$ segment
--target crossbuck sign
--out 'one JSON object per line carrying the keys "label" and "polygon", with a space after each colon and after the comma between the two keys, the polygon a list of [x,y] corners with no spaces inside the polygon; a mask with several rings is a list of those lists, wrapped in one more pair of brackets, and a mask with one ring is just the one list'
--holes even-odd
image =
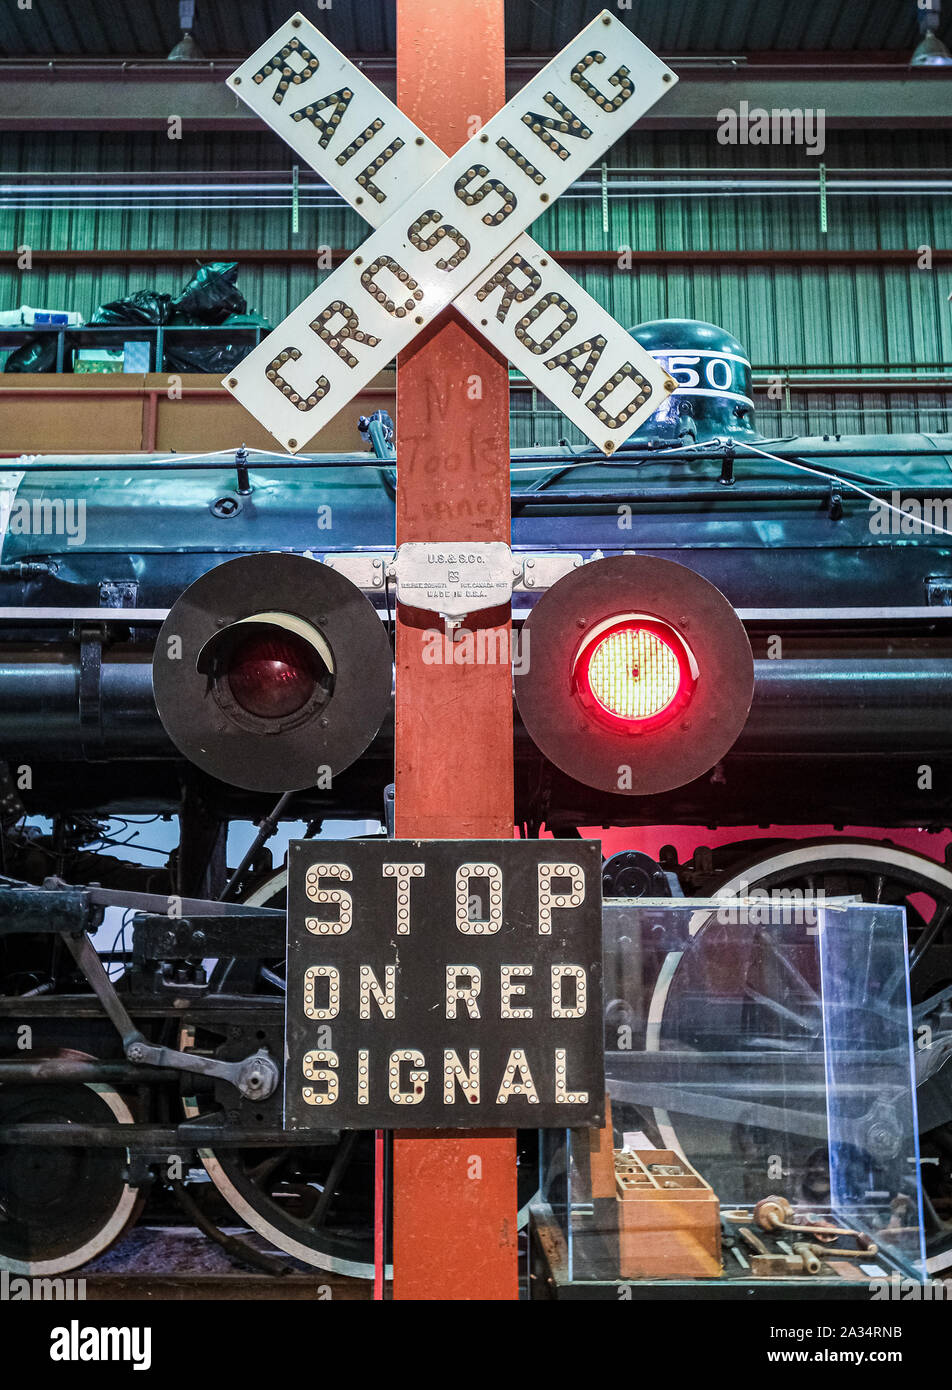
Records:
{"label": "crossbuck sign", "polygon": [[451,303],[605,454],[611,454],[676,386],[642,347],[525,233],[525,229],[676,82],[676,75],[613,16],[604,11],[449,159],[301,14],[295,15],[228,79],[235,92],[377,229],[225,379],[225,386],[291,453],[296,453],[428,324]]}

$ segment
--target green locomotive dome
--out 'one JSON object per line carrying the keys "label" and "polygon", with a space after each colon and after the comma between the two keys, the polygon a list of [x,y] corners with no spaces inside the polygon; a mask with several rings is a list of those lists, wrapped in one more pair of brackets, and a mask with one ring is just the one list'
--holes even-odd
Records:
{"label": "green locomotive dome", "polygon": [[633,438],[693,439],[700,441],[726,437],[759,438],[755,423],[751,368],[745,347],[726,330],[705,321],[674,318],[644,322],[628,331],[669,373],[678,385],[676,391],[636,432]]}

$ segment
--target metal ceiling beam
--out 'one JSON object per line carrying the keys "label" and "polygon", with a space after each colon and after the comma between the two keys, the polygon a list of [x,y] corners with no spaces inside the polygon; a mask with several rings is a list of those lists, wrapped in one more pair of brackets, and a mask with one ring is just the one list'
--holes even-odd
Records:
{"label": "metal ceiling beam", "polygon": [[[809,65],[751,63],[729,58],[703,64],[672,61],[683,77],[668,99],[640,124],[653,129],[713,129],[719,111],[746,101],[751,107],[825,110],[827,127],[923,128],[952,125],[952,77],[942,68],[911,70],[903,64],[832,63]],[[231,62],[186,63],[42,62],[31,60],[0,63],[0,130],[167,130],[170,115],[178,115],[193,131],[263,130],[258,118],[235,99],[223,82],[232,69]],[[392,59],[371,57],[362,66],[391,98],[395,91]],[[515,59],[507,68],[507,93],[514,96],[543,58]]]}
{"label": "metal ceiling beam", "polygon": [[[748,265],[778,264],[783,265],[895,265],[913,269],[920,254],[918,248],[893,248],[807,249],[803,248],[715,249],[667,248],[658,250],[636,249],[631,252],[632,266],[667,266],[675,264]],[[167,247],[111,248],[33,248],[31,253],[33,269],[50,266],[202,264],[212,254],[209,250]],[[316,265],[319,250],[314,247],[280,248],[245,247],[214,250],[217,260],[264,265]],[[618,249],[561,249],[548,252],[558,264],[618,264]],[[12,268],[19,258],[17,249],[0,249],[0,267]],[[933,248],[932,263],[952,263],[952,248]],[[331,248],[330,263],[335,266],[351,255],[353,248]]]}

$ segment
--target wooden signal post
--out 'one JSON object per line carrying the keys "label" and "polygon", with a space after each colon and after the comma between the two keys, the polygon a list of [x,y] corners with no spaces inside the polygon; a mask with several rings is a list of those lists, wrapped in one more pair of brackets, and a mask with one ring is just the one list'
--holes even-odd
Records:
{"label": "wooden signal post", "polygon": [[[398,106],[388,101],[304,16],[296,13],[228,79],[231,87],[377,230],[267,337],[224,383],[290,452],[298,452],[386,362],[398,356],[399,488],[396,496],[396,840],[424,842],[435,864],[451,847],[436,841],[492,841],[493,855],[524,860],[530,846],[513,845],[509,360],[536,383],[605,455],[611,454],[676,385],[608,313],[562,270],[524,231],[541,211],[668,90],[677,77],[609,12],[603,10],[507,107],[503,0],[397,0]],[[448,1133],[456,1103],[454,1052],[443,1049],[441,1087],[426,1094],[427,1074],[410,1072],[414,1092],[401,1090],[399,1064],[421,1056],[415,1049],[390,1051],[387,1093],[372,1125],[369,1110],[353,1111],[350,1128],[391,1126],[391,1105],[418,1104],[421,1123],[444,1125],[438,1132],[400,1132],[394,1141],[394,1294],[397,1299],[511,1299],[516,1297],[516,1150],[512,1131],[479,1131],[478,1125],[509,1121],[508,1102],[519,1094],[560,1125],[568,1110],[548,1110],[512,1047],[500,1058],[501,1088],[480,1113],[464,1105],[455,1122],[474,1123],[477,1132]],[[550,1104],[570,1107],[577,1123],[598,1122],[604,1092],[599,1006],[558,1007],[559,1037],[549,1036]],[[347,1111],[336,1082],[337,1052],[305,1051],[294,1068],[288,1055],[289,1096],[309,1109],[287,1111],[307,1128],[330,1128]],[[571,900],[557,894],[553,906],[576,909],[579,947],[597,974],[600,941],[599,892],[586,899],[585,879],[594,877],[600,891],[600,865],[593,846],[578,848],[589,867],[536,863],[536,872],[572,878]],[[499,893],[490,893],[489,921],[470,916],[465,884],[473,877],[501,883],[479,860],[457,867],[452,901],[458,931],[493,934],[505,926]],[[404,997],[410,1013],[432,997],[433,967],[445,942],[440,907],[433,905],[434,940],[418,932],[415,985]],[[340,901],[341,917],[331,934],[351,929],[344,896],[321,890],[321,867],[351,873],[347,864],[312,866],[307,881],[288,889],[301,918],[308,901]],[[566,1089],[561,1023],[590,1016],[595,1024],[572,1030],[578,1091]],[[468,185],[506,156],[521,170],[518,197],[502,178]],[[443,1014],[443,999],[424,1005],[415,1025],[421,1035]],[[533,339],[530,325],[553,306],[564,315]],[[382,271],[413,296],[400,304],[378,283]],[[540,877],[537,944],[551,931]],[[483,1047],[492,1054],[504,1046],[504,1035],[482,1024]],[[530,161],[512,140],[522,141],[527,125],[540,138]],[[616,61],[605,90],[592,82],[595,64]],[[397,933],[409,933],[407,895],[399,898]],[[374,1031],[340,1023],[345,1045]],[[495,313],[482,304],[503,283],[508,287]],[[370,1083],[360,1080],[355,1105],[371,1106]],[[459,249],[434,259],[429,253],[446,237]],[[327,935],[327,922],[305,920],[308,933]],[[498,209],[476,207],[491,192],[503,198]],[[557,116],[535,116],[529,103],[546,103]],[[442,630],[468,627],[457,647]],[[570,330],[579,335],[542,361]],[[465,1101],[482,1104],[476,1080]],[[584,100],[584,120],[565,103]],[[383,908],[362,905],[379,925]]]}
{"label": "wooden signal post", "polygon": [[[510,541],[509,366],[450,308],[397,361],[398,486],[396,542]],[[509,664],[425,664],[424,633],[436,620],[398,605],[396,623],[396,834],[399,839],[510,838],[513,833],[513,767],[511,677]],[[513,1299],[517,1296],[515,1135],[510,1131],[450,1132],[398,1132],[394,1139],[393,1251],[394,1299]],[[447,5],[444,0],[397,0],[397,103],[447,154],[454,153],[505,101],[503,0],[467,0],[466,5]],[[502,628],[509,652],[509,606],[474,615],[466,626]],[[486,651],[499,651],[499,640],[486,642]]]}

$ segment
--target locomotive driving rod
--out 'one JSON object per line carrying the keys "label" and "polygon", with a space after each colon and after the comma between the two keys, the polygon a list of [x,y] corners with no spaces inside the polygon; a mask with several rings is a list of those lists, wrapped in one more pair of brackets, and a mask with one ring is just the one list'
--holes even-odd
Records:
{"label": "locomotive driving rod", "polygon": [[102,1083],[114,1086],[161,1083],[176,1080],[177,1069],[154,1067],[115,1061],[76,1061],[64,1058],[54,1057],[29,1062],[0,1060],[0,1084],[89,1084]]}
{"label": "locomotive driving rod", "polygon": [[3,1131],[3,1146],[32,1147],[103,1147],[181,1153],[192,1148],[288,1147],[294,1145],[314,1145],[314,1136],[311,1130],[289,1131],[283,1129],[227,1126],[203,1122],[188,1121],[176,1126],[162,1126],[132,1123],[105,1125],[91,1125],[68,1123],[17,1123],[9,1125]]}
{"label": "locomotive driving rod", "polygon": [[280,1074],[277,1065],[265,1048],[240,1061],[229,1062],[150,1044],[136,1027],[113,986],[87,933],[78,933],[61,933],[62,938],[120,1036],[127,1061],[135,1065],[166,1068],[221,1079],[235,1086],[246,1099],[263,1100],[273,1094],[279,1084]]}

